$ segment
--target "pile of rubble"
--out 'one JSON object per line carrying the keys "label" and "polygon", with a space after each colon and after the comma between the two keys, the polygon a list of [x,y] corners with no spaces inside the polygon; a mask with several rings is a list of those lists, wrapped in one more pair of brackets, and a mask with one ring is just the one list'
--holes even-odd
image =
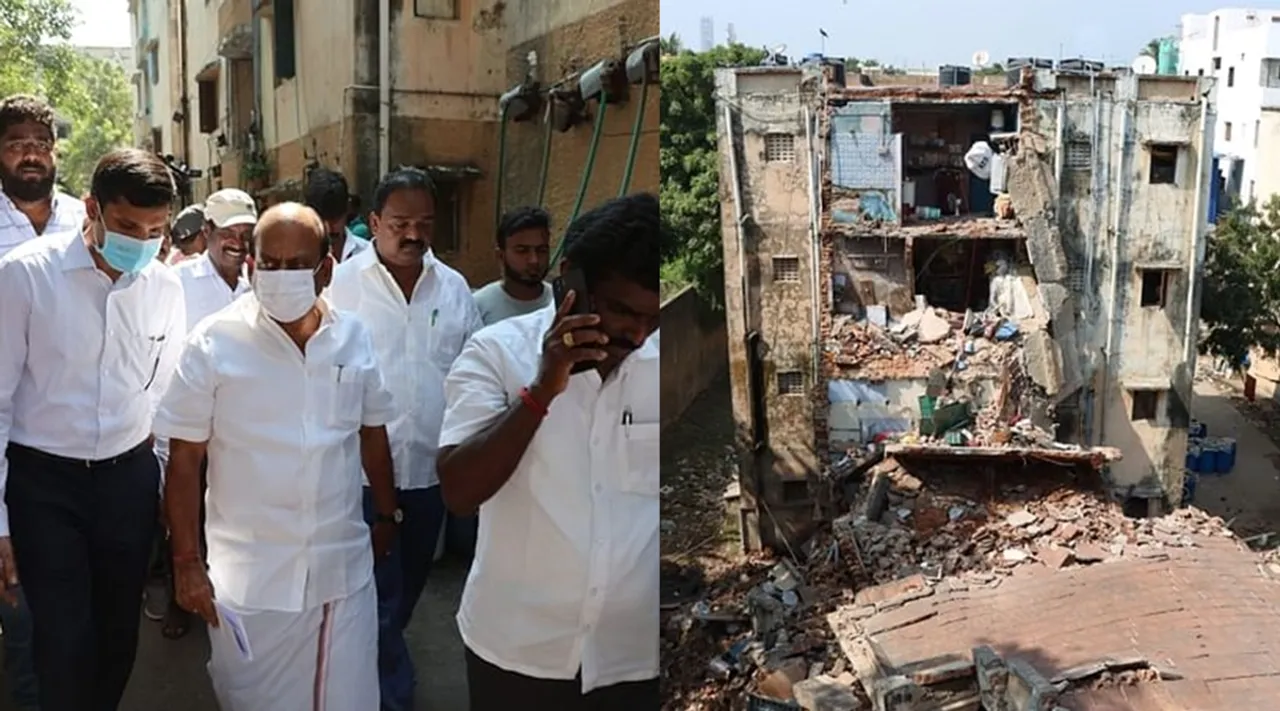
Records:
{"label": "pile of rubble", "polygon": [[[924,588],[941,584],[970,587],[997,587],[1020,566],[1038,565],[1056,569],[1157,554],[1163,549],[1195,546],[1198,536],[1233,536],[1222,520],[1191,507],[1158,518],[1130,519],[1117,504],[1059,481],[1045,486],[1008,485],[986,495],[933,490],[890,458],[870,469],[854,507],[795,553],[796,559],[777,562],[756,561],[741,573],[708,588],[698,600],[666,613],[663,652],[667,711],[705,711],[740,708],[743,697],[756,709],[864,709],[870,704],[824,617],[837,606],[866,604],[859,594],[875,585],[896,581]],[[1269,563],[1280,570],[1280,553]]]}
{"label": "pile of rubble", "polygon": [[868,379],[892,379],[926,377],[932,369],[948,368],[960,373],[973,367],[984,373],[995,373],[1012,357],[1016,357],[1019,328],[1016,322],[989,314],[970,312],[952,312],[924,305],[889,323],[886,313],[860,321],[849,315],[835,316],[832,327],[833,339],[839,344],[828,352],[828,358],[836,365],[857,368],[859,375]]}

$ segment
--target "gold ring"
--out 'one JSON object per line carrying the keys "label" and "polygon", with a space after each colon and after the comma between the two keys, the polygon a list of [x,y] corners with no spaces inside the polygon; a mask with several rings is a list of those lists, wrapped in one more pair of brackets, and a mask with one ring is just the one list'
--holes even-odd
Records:
{"label": "gold ring", "polygon": [[567,331],[569,332],[564,333],[562,340],[564,344],[567,348],[575,348],[575,340],[574,335],[572,331]]}

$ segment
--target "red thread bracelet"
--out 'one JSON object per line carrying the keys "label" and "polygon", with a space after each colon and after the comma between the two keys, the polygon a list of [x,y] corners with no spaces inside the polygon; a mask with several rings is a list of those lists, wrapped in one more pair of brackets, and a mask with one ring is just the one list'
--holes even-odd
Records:
{"label": "red thread bracelet", "polygon": [[173,561],[175,565],[189,563],[194,563],[201,562],[201,555],[197,553],[190,553],[186,554],[178,554],[173,556]]}
{"label": "red thread bracelet", "polygon": [[521,388],[520,395],[521,400],[525,407],[532,411],[540,417],[546,417],[548,413],[548,408],[541,404],[533,396],[528,387]]}

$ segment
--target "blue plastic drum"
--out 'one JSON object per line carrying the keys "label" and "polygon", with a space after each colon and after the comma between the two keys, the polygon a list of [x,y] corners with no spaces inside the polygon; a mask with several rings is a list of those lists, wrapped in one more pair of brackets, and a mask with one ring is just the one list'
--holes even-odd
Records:
{"label": "blue plastic drum", "polygon": [[1187,471],[1184,476],[1182,499],[1181,503],[1184,507],[1192,504],[1194,500],[1199,478],[1199,474],[1192,471]]}
{"label": "blue plastic drum", "polygon": [[1185,465],[1189,474],[1198,474],[1201,470],[1201,451],[1199,445],[1190,445],[1188,447],[1185,459]]}

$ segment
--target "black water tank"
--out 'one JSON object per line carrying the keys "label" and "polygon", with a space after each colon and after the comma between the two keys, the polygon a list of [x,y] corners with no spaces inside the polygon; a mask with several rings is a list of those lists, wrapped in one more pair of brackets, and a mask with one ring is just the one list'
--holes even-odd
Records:
{"label": "black water tank", "polygon": [[1075,59],[1066,59],[1059,62],[1057,67],[1060,71],[1077,73],[1101,73],[1105,68],[1105,63],[1077,58]]}
{"label": "black water tank", "polygon": [[955,86],[962,86],[971,84],[971,70],[967,67],[963,67],[955,65],[944,65],[939,67],[939,85],[944,87]]}
{"label": "black water tank", "polygon": [[1043,58],[1021,57],[1007,59],[1005,65],[1007,86],[1018,86],[1021,82],[1021,72],[1024,67],[1031,67],[1035,69],[1052,69],[1054,65],[1053,60]]}

